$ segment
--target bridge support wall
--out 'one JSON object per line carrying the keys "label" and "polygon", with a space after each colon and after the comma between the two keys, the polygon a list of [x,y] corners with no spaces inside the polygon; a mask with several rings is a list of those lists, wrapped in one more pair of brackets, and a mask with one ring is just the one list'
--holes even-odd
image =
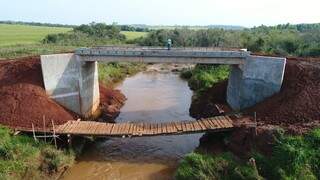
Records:
{"label": "bridge support wall", "polygon": [[88,117],[94,114],[98,110],[99,106],[99,95],[98,72],[97,62],[84,62],[79,59],[82,57],[72,54],[56,54],[54,55],[45,55],[41,56],[41,62],[43,78],[46,91],[49,96],[56,101],[61,105],[68,109],[81,115],[84,117]]}
{"label": "bridge support wall", "polygon": [[271,57],[257,56],[248,56],[246,59],[244,64],[240,65],[233,65],[231,73],[229,77],[227,92],[227,101],[230,106],[235,110],[240,110],[254,105],[262,101],[280,91],[283,80],[285,68],[286,58]]}

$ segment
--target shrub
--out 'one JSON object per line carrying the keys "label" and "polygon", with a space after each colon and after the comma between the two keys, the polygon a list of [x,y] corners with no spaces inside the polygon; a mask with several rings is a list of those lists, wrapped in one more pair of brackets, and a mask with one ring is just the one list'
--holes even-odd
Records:
{"label": "shrub", "polygon": [[189,79],[189,85],[192,90],[201,91],[205,90],[213,86],[214,84],[219,82],[228,78],[230,70],[229,71],[229,66],[225,65],[197,65],[191,72],[187,72],[192,75]]}
{"label": "shrub", "polygon": [[267,158],[262,155],[255,155],[259,169],[262,175],[269,179],[320,179],[320,146],[319,142],[320,138],[320,129],[317,129],[303,136],[287,136],[280,134],[277,138],[276,144],[274,148],[273,154],[271,158]]}

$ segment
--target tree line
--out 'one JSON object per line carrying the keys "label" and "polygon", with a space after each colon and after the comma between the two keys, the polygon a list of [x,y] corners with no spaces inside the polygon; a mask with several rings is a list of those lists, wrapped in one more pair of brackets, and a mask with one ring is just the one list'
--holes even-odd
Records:
{"label": "tree line", "polygon": [[320,24],[300,24],[296,25],[286,24],[285,25],[269,26],[262,26],[240,30],[210,29],[195,30],[184,28],[186,29],[177,29],[169,30],[164,29],[152,31],[145,37],[136,39],[135,43],[145,46],[164,46],[168,38],[172,39],[173,46],[180,47],[210,47],[233,48],[246,48],[251,52],[279,55],[310,56],[315,57],[320,56]]}
{"label": "tree line", "polygon": [[145,29],[140,31],[148,31],[147,36],[128,41],[121,31],[125,30],[130,31],[138,31],[138,28],[127,26],[120,26],[116,24],[108,25],[104,23],[92,23],[74,27],[72,31],[68,33],[54,34],[49,35],[42,41],[45,43],[56,43],[65,45],[88,46],[108,44],[135,44],[143,46],[165,46],[168,39],[171,39],[174,47],[210,47],[233,48],[245,48],[252,52],[259,53],[288,56],[286,55],[318,57],[320,56],[320,24],[297,24],[299,25],[286,24],[274,26],[266,26],[262,25],[257,27],[234,30],[218,28],[210,29],[191,29],[187,28],[165,29],[153,30]]}

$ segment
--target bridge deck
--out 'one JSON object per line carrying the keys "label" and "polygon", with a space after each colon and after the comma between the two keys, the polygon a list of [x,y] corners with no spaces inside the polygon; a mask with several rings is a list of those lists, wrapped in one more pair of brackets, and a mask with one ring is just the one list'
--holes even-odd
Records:
{"label": "bridge deck", "polygon": [[[220,116],[216,117],[194,121],[167,122],[163,123],[106,123],[90,121],[68,121],[67,123],[55,127],[55,134],[68,134],[75,135],[94,136],[117,137],[130,136],[128,137],[147,136],[174,135],[182,134],[186,134],[206,132],[210,131],[214,132],[231,130],[233,127],[232,120],[227,116]],[[34,130],[38,132],[44,132],[40,129]],[[24,129],[18,129],[24,131],[31,131]]]}
{"label": "bridge deck", "polygon": [[126,47],[128,48],[120,47],[96,47],[94,48],[81,48],[76,50],[75,55],[81,56],[81,60],[86,61],[92,61],[115,62],[134,62],[157,63],[195,63],[218,64],[243,64],[245,59],[251,52],[236,50],[220,50],[209,48],[172,48],[170,51],[164,48],[148,47]]}
{"label": "bridge deck", "polygon": [[228,129],[233,128],[232,121],[229,117],[225,116],[221,116],[208,119],[204,119],[195,121],[172,122],[152,124],[154,123],[115,123],[117,124],[110,123],[106,123],[87,121],[70,121],[63,125],[57,127],[56,134],[72,134],[79,135],[102,136],[155,136],[159,135],[182,134],[195,133],[199,132],[212,131],[219,131]]}

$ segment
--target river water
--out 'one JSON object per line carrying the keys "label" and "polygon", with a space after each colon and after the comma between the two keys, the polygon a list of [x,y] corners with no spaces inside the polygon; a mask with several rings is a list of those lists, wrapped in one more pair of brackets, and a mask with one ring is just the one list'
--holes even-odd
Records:
{"label": "river water", "polygon": [[[130,180],[141,179],[172,179],[175,171],[179,162],[183,156],[192,151],[198,146],[200,138],[203,134],[192,134],[190,135],[168,136],[148,137],[126,138],[113,138],[97,140],[88,147],[70,170],[67,171],[63,179],[69,180],[94,179],[126,179]],[[128,77],[124,82],[117,87],[125,94],[127,100],[120,114],[116,120],[117,123],[126,122],[162,122],[182,120],[194,120],[189,115],[189,109],[191,101],[192,93],[187,84],[187,82],[179,78],[179,75],[171,72],[167,73],[151,72],[146,71],[138,74],[132,77]]]}

